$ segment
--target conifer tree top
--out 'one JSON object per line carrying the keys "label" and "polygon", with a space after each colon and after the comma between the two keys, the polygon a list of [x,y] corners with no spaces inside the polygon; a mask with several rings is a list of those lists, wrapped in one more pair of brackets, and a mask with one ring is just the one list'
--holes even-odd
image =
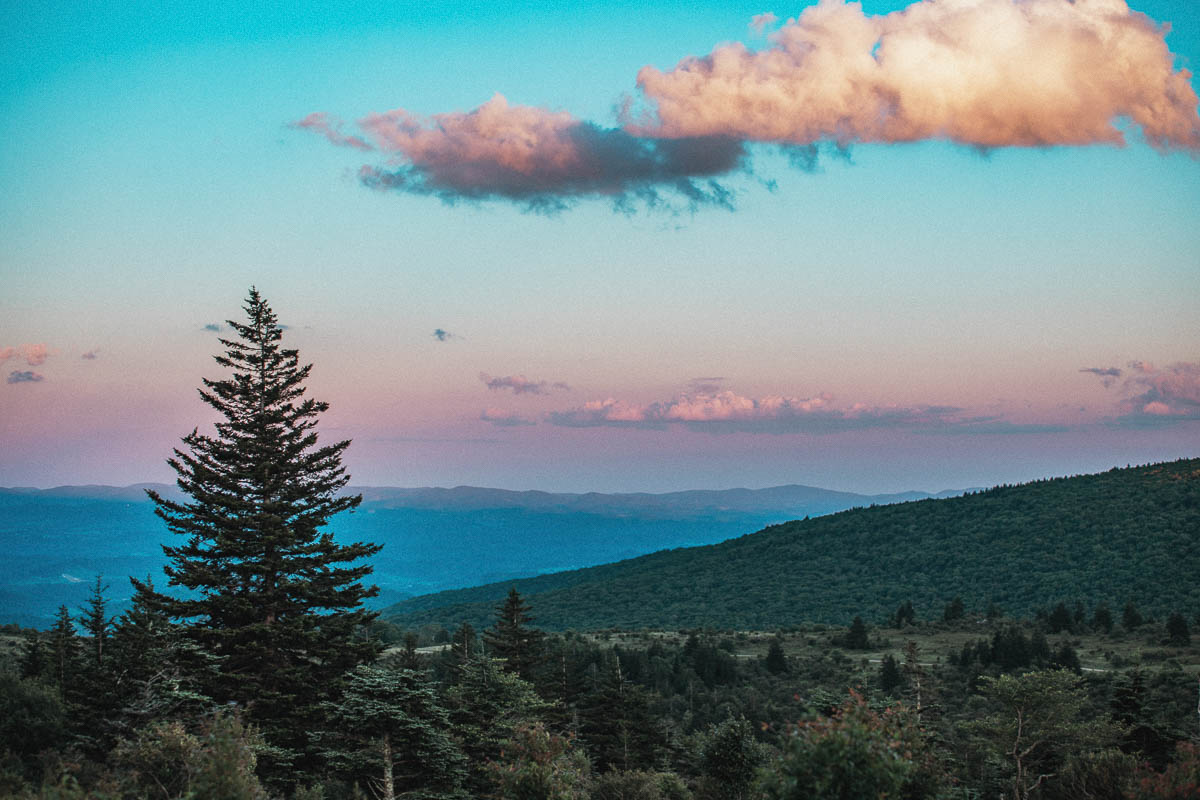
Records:
{"label": "conifer tree top", "polygon": [[375,645],[354,637],[376,615],[361,606],[379,590],[360,583],[372,570],[363,560],[381,549],[369,543],[339,544],[324,527],[332,516],[358,506],[362,496],[340,494],[349,480],[340,458],[351,442],[319,443],[316,420],[329,405],[304,396],[311,365],[301,365],[297,350],[282,347],[283,330],[266,300],[252,287],[245,303],[246,321],[227,321],[237,336],[219,339],[225,351],[214,358],[227,376],[202,380],[201,398],[220,413],[213,436],[193,429],[168,461],[187,500],[173,501],[149,492],[169,530],[186,537],[182,544],[165,547],[169,584],[190,590],[185,598],[158,596],[166,615],[181,622],[196,644],[224,659],[220,679],[205,689],[216,699],[247,703],[276,746],[304,748],[302,724],[282,722],[314,710],[344,671],[372,657]]}

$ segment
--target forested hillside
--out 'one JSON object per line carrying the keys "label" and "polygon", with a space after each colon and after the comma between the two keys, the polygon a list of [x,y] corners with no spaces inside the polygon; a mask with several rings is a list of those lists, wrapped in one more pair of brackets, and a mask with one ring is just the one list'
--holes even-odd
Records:
{"label": "forested hillside", "polygon": [[384,614],[406,628],[431,623],[453,626],[463,621],[484,625],[497,601],[514,585],[536,606],[538,625],[551,629],[727,627],[765,630],[805,622],[840,622],[855,615],[882,620],[905,600],[925,609],[939,608],[958,595],[982,612],[990,603],[1011,614],[1028,615],[1051,599],[1118,606],[1132,600],[1145,612],[1161,615],[1177,609],[1200,611],[1200,458],[990,489],[960,497],[865,508],[779,525],[717,545],[666,551],[609,565],[415,598],[392,607]]}

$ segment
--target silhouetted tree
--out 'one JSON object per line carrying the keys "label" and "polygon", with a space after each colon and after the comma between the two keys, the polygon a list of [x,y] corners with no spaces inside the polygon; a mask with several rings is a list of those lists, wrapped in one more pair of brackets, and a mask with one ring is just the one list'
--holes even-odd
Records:
{"label": "silhouetted tree", "polygon": [[504,603],[497,607],[497,619],[492,629],[485,630],[483,636],[490,656],[502,659],[506,669],[515,673],[527,680],[531,680],[533,668],[541,661],[544,633],[527,625],[534,620],[528,613],[530,606],[526,605],[514,586],[509,592]]}
{"label": "silhouetted tree", "polygon": [[1131,599],[1125,606],[1122,616],[1122,626],[1128,631],[1134,630],[1142,625],[1144,621],[1142,616]]}
{"label": "silhouetted tree", "polygon": [[1174,612],[1168,618],[1166,625],[1166,630],[1168,643],[1175,646],[1185,647],[1190,645],[1190,632],[1186,620],[1182,614],[1178,612]]}
{"label": "silhouetted tree", "polygon": [[860,616],[855,616],[850,627],[843,639],[844,646],[850,649],[856,649],[863,650],[869,648],[869,644],[868,633],[865,624]]}
{"label": "silhouetted tree", "polygon": [[344,672],[375,655],[375,642],[354,634],[376,616],[360,605],[379,590],[359,583],[372,569],[358,561],[379,551],[379,546],[362,543],[340,545],[323,528],[332,515],[357,507],[362,497],[339,494],[349,480],[340,461],[349,441],[319,446],[315,420],[329,405],[303,396],[312,365],[300,366],[298,351],[281,347],[282,329],[267,302],[252,287],[245,305],[246,322],[228,321],[237,336],[219,340],[226,350],[214,360],[233,374],[220,380],[204,379],[200,397],[220,414],[215,436],[192,431],[168,461],[187,500],[173,500],[148,491],[168,529],[186,538],[183,544],[165,547],[169,584],[190,590],[182,597],[159,596],[159,604],[169,618],[182,621],[189,638],[224,661],[207,689],[216,701],[235,701],[247,707],[249,720],[262,726],[279,764],[307,746],[305,731],[321,703],[334,693]]}
{"label": "silhouetted tree", "polygon": [[956,596],[951,602],[946,605],[943,614],[943,622],[949,622],[963,618],[965,612],[963,602],[961,596]]}
{"label": "silhouetted tree", "polygon": [[788,670],[787,660],[780,641],[779,636],[772,639],[765,657],[765,667],[770,672],[777,675],[786,673]]}

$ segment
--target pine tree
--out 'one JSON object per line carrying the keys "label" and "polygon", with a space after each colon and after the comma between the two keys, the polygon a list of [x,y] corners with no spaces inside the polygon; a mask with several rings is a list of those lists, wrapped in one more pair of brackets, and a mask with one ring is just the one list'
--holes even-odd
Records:
{"label": "pine tree", "polygon": [[526,605],[514,586],[510,591],[504,603],[496,609],[498,617],[493,628],[485,631],[483,635],[490,656],[504,660],[506,669],[515,673],[527,680],[531,680],[533,669],[541,661],[544,635],[542,631],[527,626],[533,619],[528,613],[531,607]]}
{"label": "pine tree", "polygon": [[1186,620],[1182,614],[1178,612],[1174,612],[1169,617],[1166,623],[1167,640],[1168,644],[1175,646],[1184,647],[1190,645],[1190,632]]}
{"label": "pine tree", "polygon": [[451,737],[448,713],[439,703],[432,687],[420,673],[411,670],[362,665],[349,673],[345,691],[338,701],[324,704],[333,728],[317,735],[323,755],[336,771],[352,779],[365,781],[384,800],[394,800],[398,797],[444,798],[461,797],[465,761],[462,753]]}
{"label": "pine tree", "polygon": [[62,604],[58,610],[55,623],[50,632],[50,681],[61,690],[74,678],[77,672],[80,655],[79,650],[79,643],[75,633],[74,623],[66,606]]}
{"label": "pine tree", "polygon": [[884,695],[891,696],[894,690],[898,688],[903,682],[903,677],[897,661],[891,654],[886,654],[882,661],[880,671],[880,688]]}
{"label": "pine tree", "polygon": [[869,642],[868,633],[865,624],[860,616],[855,616],[849,629],[843,638],[843,645],[849,649],[864,650],[869,648]]}
{"label": "pine tree", "polygon": [[1122,615],[1122,626],[1126,631],[1130,631],[1134,630],[1142,625],[1144,620],[1133,601],[1131,600],[1127,602]]}
{"label": "pine tree", "polygon": [[765,666],[768,671],[776,675],[783,674],[788,672],[788,663],[781,642],[780,637],[777,636],[771,640],[765,659]]}
{"label": "pine tree", "polygon": [[374,655],[375,643],[353,634],[375,618],[360,603],[378,592],[359,583],[372,569],[359,561],[380,551],[377,545],[361,543],[340,545],[322,528],[334,514],[357,507],[362,497],[337,494],[349,480],[340,461],[349,441],[319,446],[315,420],[329,405],[303,396],[312,365],[300,366],[297,351],[281,347],[282,329],[267,302],[252,287],[245,305],[247,322],[228,321],[237,337],[219,340],[226,350],[214,360],[233,375],[217,380],[204,379],[200,397],[220,414],[215,436],[193,431],[168,461],[187,500],[176,501],[148,491],[168,529],[187,538],[180,546],[165,546],[169,584],[188,590],[184,597],[158,597],[167,618],[183,621],[186,634],[202,649],[222,659],[222,669],[206,690],[215,700],[246,705],[249,721],[261,725],[272,745],[296,751],[305,747],[304,725],[336,688],[341,675]]}

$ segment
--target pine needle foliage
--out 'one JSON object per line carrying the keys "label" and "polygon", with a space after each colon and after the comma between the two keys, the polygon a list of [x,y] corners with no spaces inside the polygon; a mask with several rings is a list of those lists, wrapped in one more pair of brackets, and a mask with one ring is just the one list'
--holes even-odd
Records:
{"label": "pine needle foliage", "polygon": [[214,361],[233,374],[217,380],[204,379],[200,397],[221,415],[212,436],[193,429],[168,461],[186,498],[178,501],[148,492],[169,529],[187,539],[179,546],[165,546],[169,584],[188,590],[182,597],[160,597],[167,617],[183,622],[185,633],[199,646],[221,659],[222,668],[207,691],[215,700],[246,705],[251,721],[260,724],[273,746],[304,749],[303,724],[337,686],[339,675],[374,656],[374,644],[354,635],[375,617],[360,605],[379,591],[360,582],[372,569],[361,561],[381,548],[367,543],[339,544],[322,528],[334,514],[358,507],[362,497],[339,494],[349,480],[340,460],[350,441],[319,445],[315,424],[329,404],[305,397],[311,365],[301,365],[297,350],[282,347],[283,330],[268,303],[252,287],[245,304],[246,322],[227,321],[236,336],[219,339],[225,350]]}

